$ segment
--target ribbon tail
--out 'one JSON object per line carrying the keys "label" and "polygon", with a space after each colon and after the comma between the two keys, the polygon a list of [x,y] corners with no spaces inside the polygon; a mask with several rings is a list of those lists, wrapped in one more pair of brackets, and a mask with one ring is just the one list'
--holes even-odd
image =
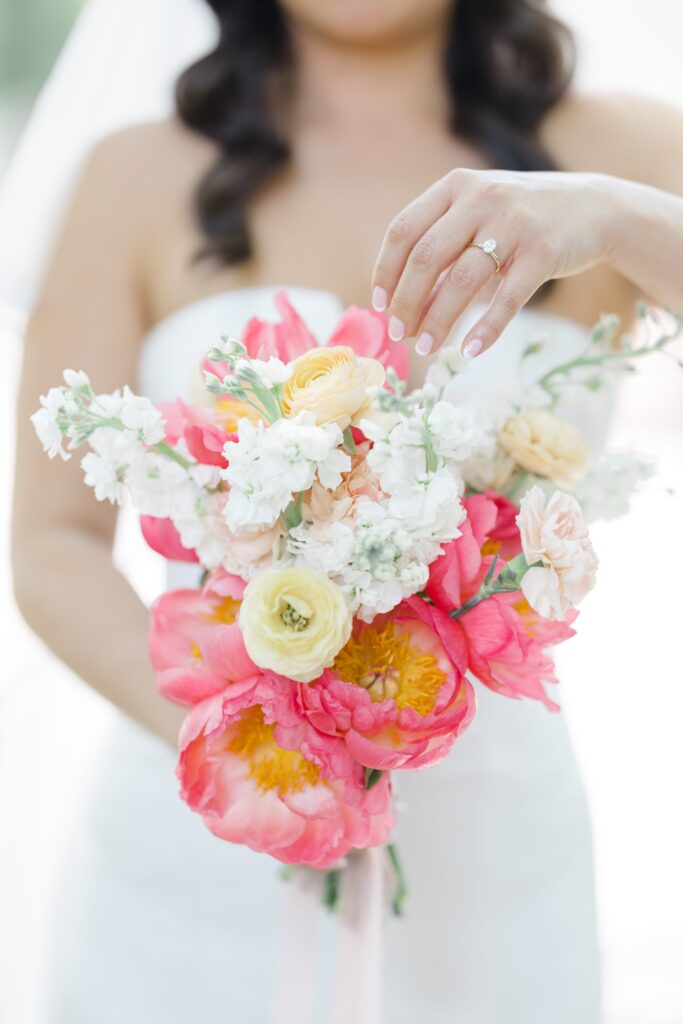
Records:
{"label": "ribbon tail", "polygon": [[352,854],[347,865],[341,873],[339,917],[339,936],[333,1004],[333,1024],[381,1024],[382,1012],[382,930],[384,911],[384,884],[386,852],[382,846]]}
{"label": "ribbon tail", "polygon": [[314,1014],[318,924],[322,906],[323,886],[323,876],[321,872],[305,869],[296,869],[288,883],[282,918],[274,1005],[273,1024],[314,1024]]}

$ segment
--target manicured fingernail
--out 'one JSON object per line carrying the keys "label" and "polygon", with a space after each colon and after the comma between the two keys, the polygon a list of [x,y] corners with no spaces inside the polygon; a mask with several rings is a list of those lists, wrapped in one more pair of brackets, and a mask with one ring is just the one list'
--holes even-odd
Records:
{"label": "manicured fingernail", "polygon": [[471,359],[475,358],[481,351],[483,347],[483,343],[481,339],[473,338],[463,347],[463,354],[466,358]]}
{"label": "manicured fingernail", "polygon": [[434,345],[434,339],[432,335],[426,332],[422,332],[419,336],[416,342],[416,350],[418,354],[427,356],[431,352]]}
{"label": "manicured fingernail", "polygon": [[388,294],[386,289],[377,286],[373,289],[372,296],[372,305],[375,310],[379,312],[384,312],[388,303]]}
{"label": "manicured fingernail", "polygon": [[399,342],[403,339],[405,332],[405,327],[402,321],[393,315],[390,319],[389,324],[388,331],[390,339],[395,342]]}

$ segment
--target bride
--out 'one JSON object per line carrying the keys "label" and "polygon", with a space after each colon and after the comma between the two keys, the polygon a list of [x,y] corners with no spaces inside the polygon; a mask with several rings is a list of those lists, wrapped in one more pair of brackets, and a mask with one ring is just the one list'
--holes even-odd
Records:
{"label": "bride", "polygon": [[[345,305],[373,303],[389,316],[391,336],[410,339],[412,383],[418,384],[443,343],[461,344],[472,365],[461,386],[475,389],[513,364],[533,333],[547,328],[557,354],[579,345],[603,309],[629,317],[637,295],[680,309],[683,296],[683,126],[680,116],[652,102],[579,96],[571,91],[571,37],[538,0],[209,0],[221,28],[217,48],[186,71],[177,85],[177,117],[124,130],[98,143],[87,162],[27,328],[21,390],[13,546],[17,601],[29,624],[69,666],[123,712],[103,753],[63,882],[52,943],[46,1024],[180,1024],[206,1017],[256,1024],[269,1020],[282,889],[274,862],[214,839],[179,801],[172,769],[180,712],[156,695],[146,649],[147,611],[111,562],[115,515],[85,492],[76,460],[58,468],[40,457],[28,422],[37,400],[68,366],[87,369],[100,392],[133,380],[154,399],[193,395],[199,359],[221,332],[239,333],[250,316],[274,317],[273,296],[281,286],[323,343]],[[480,714],[447,761],[418,779],[402,778],[399,838],[411,884],[407,918],[388,925],[385,979],[386,1021],[474,1024],[588,1024],[599,1020],[599,984],[590,833],[584,798],[562,717],[480,691]],[[610,411],[598,399],[575,413],[598,445]]]}

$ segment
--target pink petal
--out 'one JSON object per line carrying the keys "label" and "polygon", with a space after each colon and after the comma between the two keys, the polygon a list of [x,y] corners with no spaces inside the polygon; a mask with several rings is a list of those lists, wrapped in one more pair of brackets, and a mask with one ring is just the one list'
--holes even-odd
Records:
{"label": "pink petal", "polygon": [[170,519],[147,516],[140,516],[140,527],[145,540],[151,548],[166,559],[194,563],[199,561],[195,551],[183,546],[178,531]]}

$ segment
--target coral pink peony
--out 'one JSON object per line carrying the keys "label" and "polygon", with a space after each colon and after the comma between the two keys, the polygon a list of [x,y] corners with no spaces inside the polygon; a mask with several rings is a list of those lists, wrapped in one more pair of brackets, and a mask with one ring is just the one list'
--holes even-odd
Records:
{"label": "coral pink peony", "polygon": [[538,617],[520,613],[510,599],[519,600],[519,595],[503,594],[483,601],[467,612],[457,621],[450,620],[454,632],[460,632],[467,647],[470,672],[478,679],[494,691],[511,698],[529,698],[537,700],[554,712],[560,708],[548,695],[544,684],[557,684],[553,662],[544,652],[543,647],[556,644],[573,635],[574,631],[564,623],[553,623],[556,629],[543,627],[537,634],[533,628]]}
{"label": "coral pink peony", "polygon": [[286,363],[291,361],[309,350],[318,346],[318,342],[289,301],[285,292],[281,291],[274,296],[274,303],[281,317],[280,322],[274,323],[255,317],[248,322],[241,339],[246,348],[248,357],[265,360],[275,357]]}
{"label": "coral pink peony", "polygon": [[395,821],[388,775],[369,790],[364,789],[364,769],[355,762],[340,739],[318,733],[296,707],[293,684],[278,676],[256,675],[231,686],[193,708],[181,729],[178,770],[182,797],[214,834],[225,840],[244,844],[256,851],[268,853],[286,863],[303,864],[322,869],[329,868],[352,849],[376,846],[385,842]]}
{"label": "coral pink peony", "polygon": [[[386,368],[392,366],[400,378],[406,380],[408,375],[408,349],[404,343],[396,344],[389,339],[386,316],[373,310],[352,306],[345,311],[332,335],[327,342],[327,346],[345,346],[353,350],[356,356],[376,359]],[[241,339],[251,358],[267,359],[273,357],[289,362],[319,345],[318,341],[292,306],[285,292],[281,291],[276,294],[274,301],[281,316],[281,322],[273,323],[257,318],[250,319]]]}
{"label": "coral pink peony", "polygon": [[194,551],[183,546],[180,536],[171,519],[142,515],[140,519],[140,525],[145,541],[152,549],[165,558],[170,560],[197,563],[199,559]]}
{"label": "coral pink peony", "polygon": [[465,502],[467,506],[483,499],[492,502],[496,508],[496,518],[488,534],[484,554],[498,554],[501,558],[509,560],[521,553],[522,549],[519,528],[517,524],[518,506],[502,495],[492,489],[488,489],[480,496],[473,496]]}
{"label": "coral pink peony", "polygon": [[185,442],[190,453],[197,461],[204,465],[227,466],[227,461],[222,451],[227,441],[235,439],[234,435],[227,432],[216,421],[218,417],[213,407],[189,406],[179,399],[173,402],[159,403],[158,407],[164,417],[166,425],[166,441],[170,444],[175,444],[182,438]]}
{"label": "coral pink peony", "polygon": [[392,367],[400,379],[407,380],[409,369],[407,344],[403,343],[396,344],[389,339],[387,316],[372,310],[351,305],[344,313],[337,327],[328,341],[328,346],[346,346],[352,349],[357,356],[377,359],[386,369]]}
{"label": "coral pink peony", "polygon": [[[488,598],[466,612],[456,622],[446,615],[445,638],[452,637],[454,643],[465,646],[468,665],[472,674],[490,688],[509,697],[537,699],[553,710],[558,707],[546,693],[545,684],[556,684],[553,662],[544,652],[544,648],[554,645],[573,635],[569,622],[550,623],[541,619],[519,593],[503,594]],[[504,551],[513,556],[519,553],[519,538],[511,522],[514,506],[493,492],[467,498],[464,503],[468,517],[461,526],[461,536],[447,545],[442,556],[430,566],[430,578],[425,589],[428,596],[445,613],[461,607],[478,592],[491,567],[495,556],[501,559],[494,571],[496,575],[503,567]]]}
{"label": "coral pink peony", "polygon": [[241,580],[219,571],[202,590],[180,589],[163,594],[152,606],[149,642],[150,657],[155,670],[157,687],[165,697],[183,705],[191,705],[225,689],[228,684],[252,675],[258,671],[247,654],[237,620],[245,583]]}
{"label": "coral pink peony", "polygon": [[466,648],[461,636],[450,629],[452,622],[444,613],[417,597],[401,604],[389,614],[376,617],[371,624],[356,621],[351,639],[338,655],[333,667],[312,684],[300,687],[300,699],[308,720],[321,732],[342,737],[353,757],[366,767],[378,769],[423,768],[436,763],[444,757],[472,719],[475,709],[474,693],[464,674],[466,669]]}

